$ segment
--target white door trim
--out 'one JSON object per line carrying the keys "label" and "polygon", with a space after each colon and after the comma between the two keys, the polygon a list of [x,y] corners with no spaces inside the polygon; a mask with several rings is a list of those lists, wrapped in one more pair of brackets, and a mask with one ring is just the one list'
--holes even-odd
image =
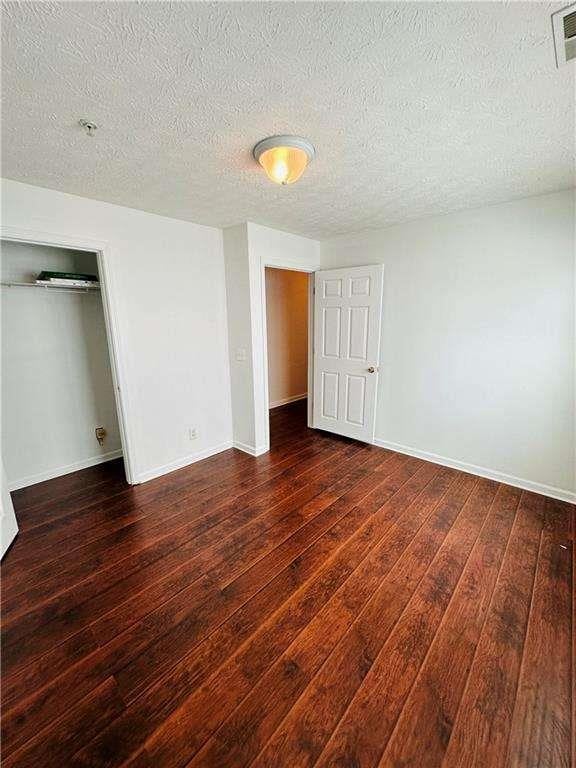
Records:
{"label": "white door trim", "polygon": [[254,345],[254,355],[260,357],[261,370],[263,374],[262,390],[263,398],[256,397],[255,401],[256,421],[260,418],[264,420],[265,437],[261,452],[267,452],[270,448],[269,417],[268,356],[267,343],[266,292],[265,269],[270,268],[302,272],[309,275],[308,298],[308,389],[307,420],[308,426],[312,427],[313,368],[313,316],[313,288],[314,282],[313,273],[320,268],[318,264],[303,264],[299,262],[271,257],[260,260],[260,289],[259,302],[260,322],[261,334],[257,333],[258,329],[252,329],[257,332],[252,336],[260,343]]}
{"label": "white door trim", "polygon": [[303,272],[308,275],[308,403],[307,407],[308,415],[308,426],[312,427],[312,401],[314,390],[314,361],[313,357],[314,343],[314,273],[318,270],[317,266],[306,266],[276,259],[267,259],[262,261],[260,273],[262,300],[262,346],[264,377],[264,399],[263,403],[265,415],[265,450],[270,451],[270,396],[268,390],[268,329],[266,321],[266,269],[284,269],[294,272]]}
{"label": "white door trim", "polygon": [[101,285],[101,293],[114,389],[126,478],[128,483],[135,484],[135,463],[134,442],[130,428],[130,395],[125,378],[123,360],[125,359],[118,327],[117,299],[113,283],[110,263],[112,256],[110,245],[104,241],[33,229],[26,229],[4,225],[0,227],[0,239],[15,242],[67,248],[96,253]]}

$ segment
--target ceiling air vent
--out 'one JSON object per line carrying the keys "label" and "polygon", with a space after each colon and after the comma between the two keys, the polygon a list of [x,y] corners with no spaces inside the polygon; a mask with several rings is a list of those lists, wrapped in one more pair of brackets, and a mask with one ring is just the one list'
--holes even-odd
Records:
{"label": "ceiling air vent", "polygon": [[558,67],[567,63],[571,60],[576,59],[576,3],[552,15],[556,60]]}

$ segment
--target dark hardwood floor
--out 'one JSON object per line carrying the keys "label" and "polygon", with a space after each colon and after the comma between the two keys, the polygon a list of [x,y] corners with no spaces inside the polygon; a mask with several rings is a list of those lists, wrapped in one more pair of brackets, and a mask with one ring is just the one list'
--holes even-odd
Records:
{"label": "dark hardwood floor", "polygon": [[352,768],[400,766],[567,768],[571,765],[572,631],[574,508],[560,502],[401,455],[306,429],[303,402],[272,411],[272,451],[256,459],[232,450],[140,486],[128,488],[118,461],[79,472],[14,493],[21,532],[2,565],[3,681],[2,751],[4,768],[84,766],[191,766],[292,768],[302,766]]}

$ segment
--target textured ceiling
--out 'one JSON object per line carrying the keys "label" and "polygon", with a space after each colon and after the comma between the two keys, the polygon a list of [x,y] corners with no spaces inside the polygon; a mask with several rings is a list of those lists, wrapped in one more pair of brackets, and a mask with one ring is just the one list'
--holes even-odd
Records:
{"label": "textured ceiling", "polygon": [[[24,2],[3,4],[3,175],[13,179],[205,224],[226,226],[248,220],[319,238],[570,187],[574,182],[574,65],[555,68],[550,15],[566,3],[267,3]],[[301,181],[285,189],[272,185],[251,159],[250,149],[259,139],[275,133],[303,134],[315,144],[318,155]],[[96,136],[89,139],[76,123],[83,116],[100,125]]]}

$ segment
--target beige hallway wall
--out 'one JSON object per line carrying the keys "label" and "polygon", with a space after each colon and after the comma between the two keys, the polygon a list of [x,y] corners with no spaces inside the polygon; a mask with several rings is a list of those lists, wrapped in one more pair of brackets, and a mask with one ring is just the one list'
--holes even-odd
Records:
{"label": "beige hallway wall", "polygon": [[308,314],[308,274],[301,272],[267,268],[266,275],[269,401],[271,407],[282,404],[307,393],[308,340],[307,334]]}

